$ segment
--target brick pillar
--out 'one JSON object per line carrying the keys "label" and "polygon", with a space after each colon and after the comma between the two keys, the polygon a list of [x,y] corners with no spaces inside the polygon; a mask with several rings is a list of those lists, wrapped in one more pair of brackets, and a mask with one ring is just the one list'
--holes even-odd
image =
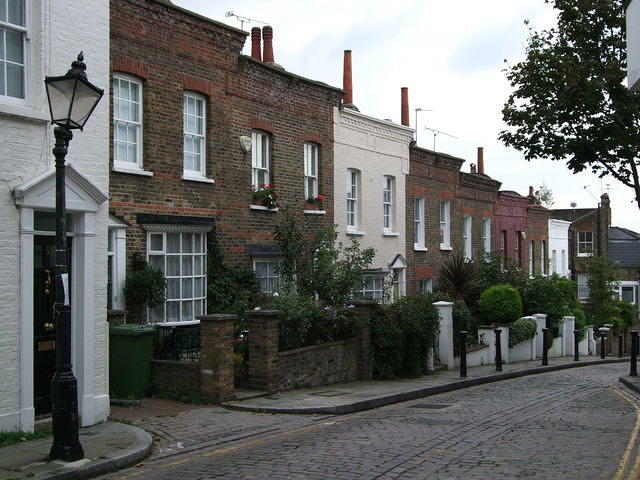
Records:
{"label": "brick pillar", "polygon": [[201,389],[204,395],[213,400],[220,402],[234,399],[234,368],[233,345],[233,324],[238,315],[226,314],[213,314],[196,317],[201,321]]}
{"label": "brick pillar", "polygon": [[372,300],[354,300],[350,302],[354,307],[354,313],[359,321],[360,327],[357,337],[358,349],[358,380],[371,380],[372,376],[371,340],[370,317],[377,307],[377,303]]}
{"label": "brick pillar", "polygon": [[276,392],[278,388],[278,361],[279,339],[279,325],[282,312],[278,310],[262,310],[247,311],[247,315],[249,319],[249,387],[270,392]]}

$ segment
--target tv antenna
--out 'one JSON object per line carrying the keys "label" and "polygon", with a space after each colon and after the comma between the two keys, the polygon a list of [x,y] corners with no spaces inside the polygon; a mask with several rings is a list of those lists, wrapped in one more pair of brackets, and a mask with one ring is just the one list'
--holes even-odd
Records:
{"label": "tv antenna", "polygon": [[425,126],[425,130],[432,132],[433,136],[433,149],[435,152],[436,148],[436,137],[439,135],[443,135],[456,139],[458,139],[458,137],[448,133],[439,130],[426,127]]}
{"label": "tv antenna", "polygon": [[254,19],[247,17],[241,16],[236,14],[232,11],[228,11],[225,13],[225,17],[236,17],[237,19],[241,24],[241,28],[243,31],[244,27],[244,23],[250,23],[252,22],[267,25],[267,23]]}
{"label": "tv antenna", "polygon": [[415,121],[416,141],[416,145],[418,145],[418,131],[419,133],[418,124],[418,112],[433,112],[433,110],[429,109],[425,109],[418,107],[419,108],[415,108]]}

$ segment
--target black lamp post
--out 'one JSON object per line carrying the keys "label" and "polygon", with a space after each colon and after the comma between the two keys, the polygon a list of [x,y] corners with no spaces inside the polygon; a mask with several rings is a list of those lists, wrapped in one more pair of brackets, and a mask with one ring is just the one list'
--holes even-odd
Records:
{"label": "black lamp post", "polygon": [[70,287],[68,279],[68,253],[66,247],[65,161],[69,142],[72,138],[72,129],[82,129],[103,95],[103,91],[90,83],[87,78],[82,51],[72,64],[72,68],[63,76],[45,78],[45,82],[52,123],[56,125],[54,129],[55,141],[54,153],[56,170],[56,205],[55,270],[56,292],[54,319],[56,330],[56,369],[52,382],[51,390],[52,406],[53,443],[50,453],[50,459],[73,461],[83,458],[84,453],[79,441],[79,429],[77,395],[77,382],[72,370],[71,359],[71,309],[69,299]]}

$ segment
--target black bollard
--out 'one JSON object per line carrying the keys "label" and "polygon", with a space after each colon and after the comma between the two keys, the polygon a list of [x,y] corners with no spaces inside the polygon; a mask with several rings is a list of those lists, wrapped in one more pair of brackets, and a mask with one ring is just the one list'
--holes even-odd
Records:
{"label": "black bollard", "polygon": [[466,339],[468,332],[466,331],[459,331],[460,339],[460,378],[467,378],[467,358]]}
{"label": "black bollard", "polygon": [[542,362],[542,366],[547,366],[548,364],[547,348],[548,336],[547,337],[548,328],[542,328],[543,342]]}
{"label": "black bollard", "polygon": [[499,328],[494,329],[494,330],[496,338],[496,355],[495,359],[496,365],[496,371],[501,371],[503,370],[502,366],[503,362],[502,361],[501,340],[500,341],[501,333],[501,329]]}
{"label": "black bollard", "polygon": [[629,376],[638,376],[637,371],[637,365],[638,343],[638,330],[631,330],[630,335],[631,333],[631,348],[630,367],[630,371]]}
{"label": "black bollard", "polygon": [[574,361],[579,361],[579,330],[575,329],[574,331],[573,329],[574,339]]}
{"label": "black bollard", "polygon": [[600,332],[601,338],[601,353],[600,357],[601,359],[605,359],[605,348],[606,332],[602,331]]}
{"label": "black bollard", "polygon": [[618,342],[619,358],[622,358],[623,356],[623,336],[622,334],[618,334]]}

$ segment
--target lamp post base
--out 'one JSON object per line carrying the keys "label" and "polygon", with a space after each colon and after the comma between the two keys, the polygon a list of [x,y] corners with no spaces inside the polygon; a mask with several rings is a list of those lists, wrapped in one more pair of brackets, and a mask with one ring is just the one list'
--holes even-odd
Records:
{"label": "lamp post base", "polygon": [[57,371],[52,381],[52,407],[53,443],[49,456],[50,460],[57,459],[69,462],[79,460],[84,458],[84,452],[79,440],[79,424],[77,400],[77,382],[73,374],[65,374],[64,372],[59,375]]}

